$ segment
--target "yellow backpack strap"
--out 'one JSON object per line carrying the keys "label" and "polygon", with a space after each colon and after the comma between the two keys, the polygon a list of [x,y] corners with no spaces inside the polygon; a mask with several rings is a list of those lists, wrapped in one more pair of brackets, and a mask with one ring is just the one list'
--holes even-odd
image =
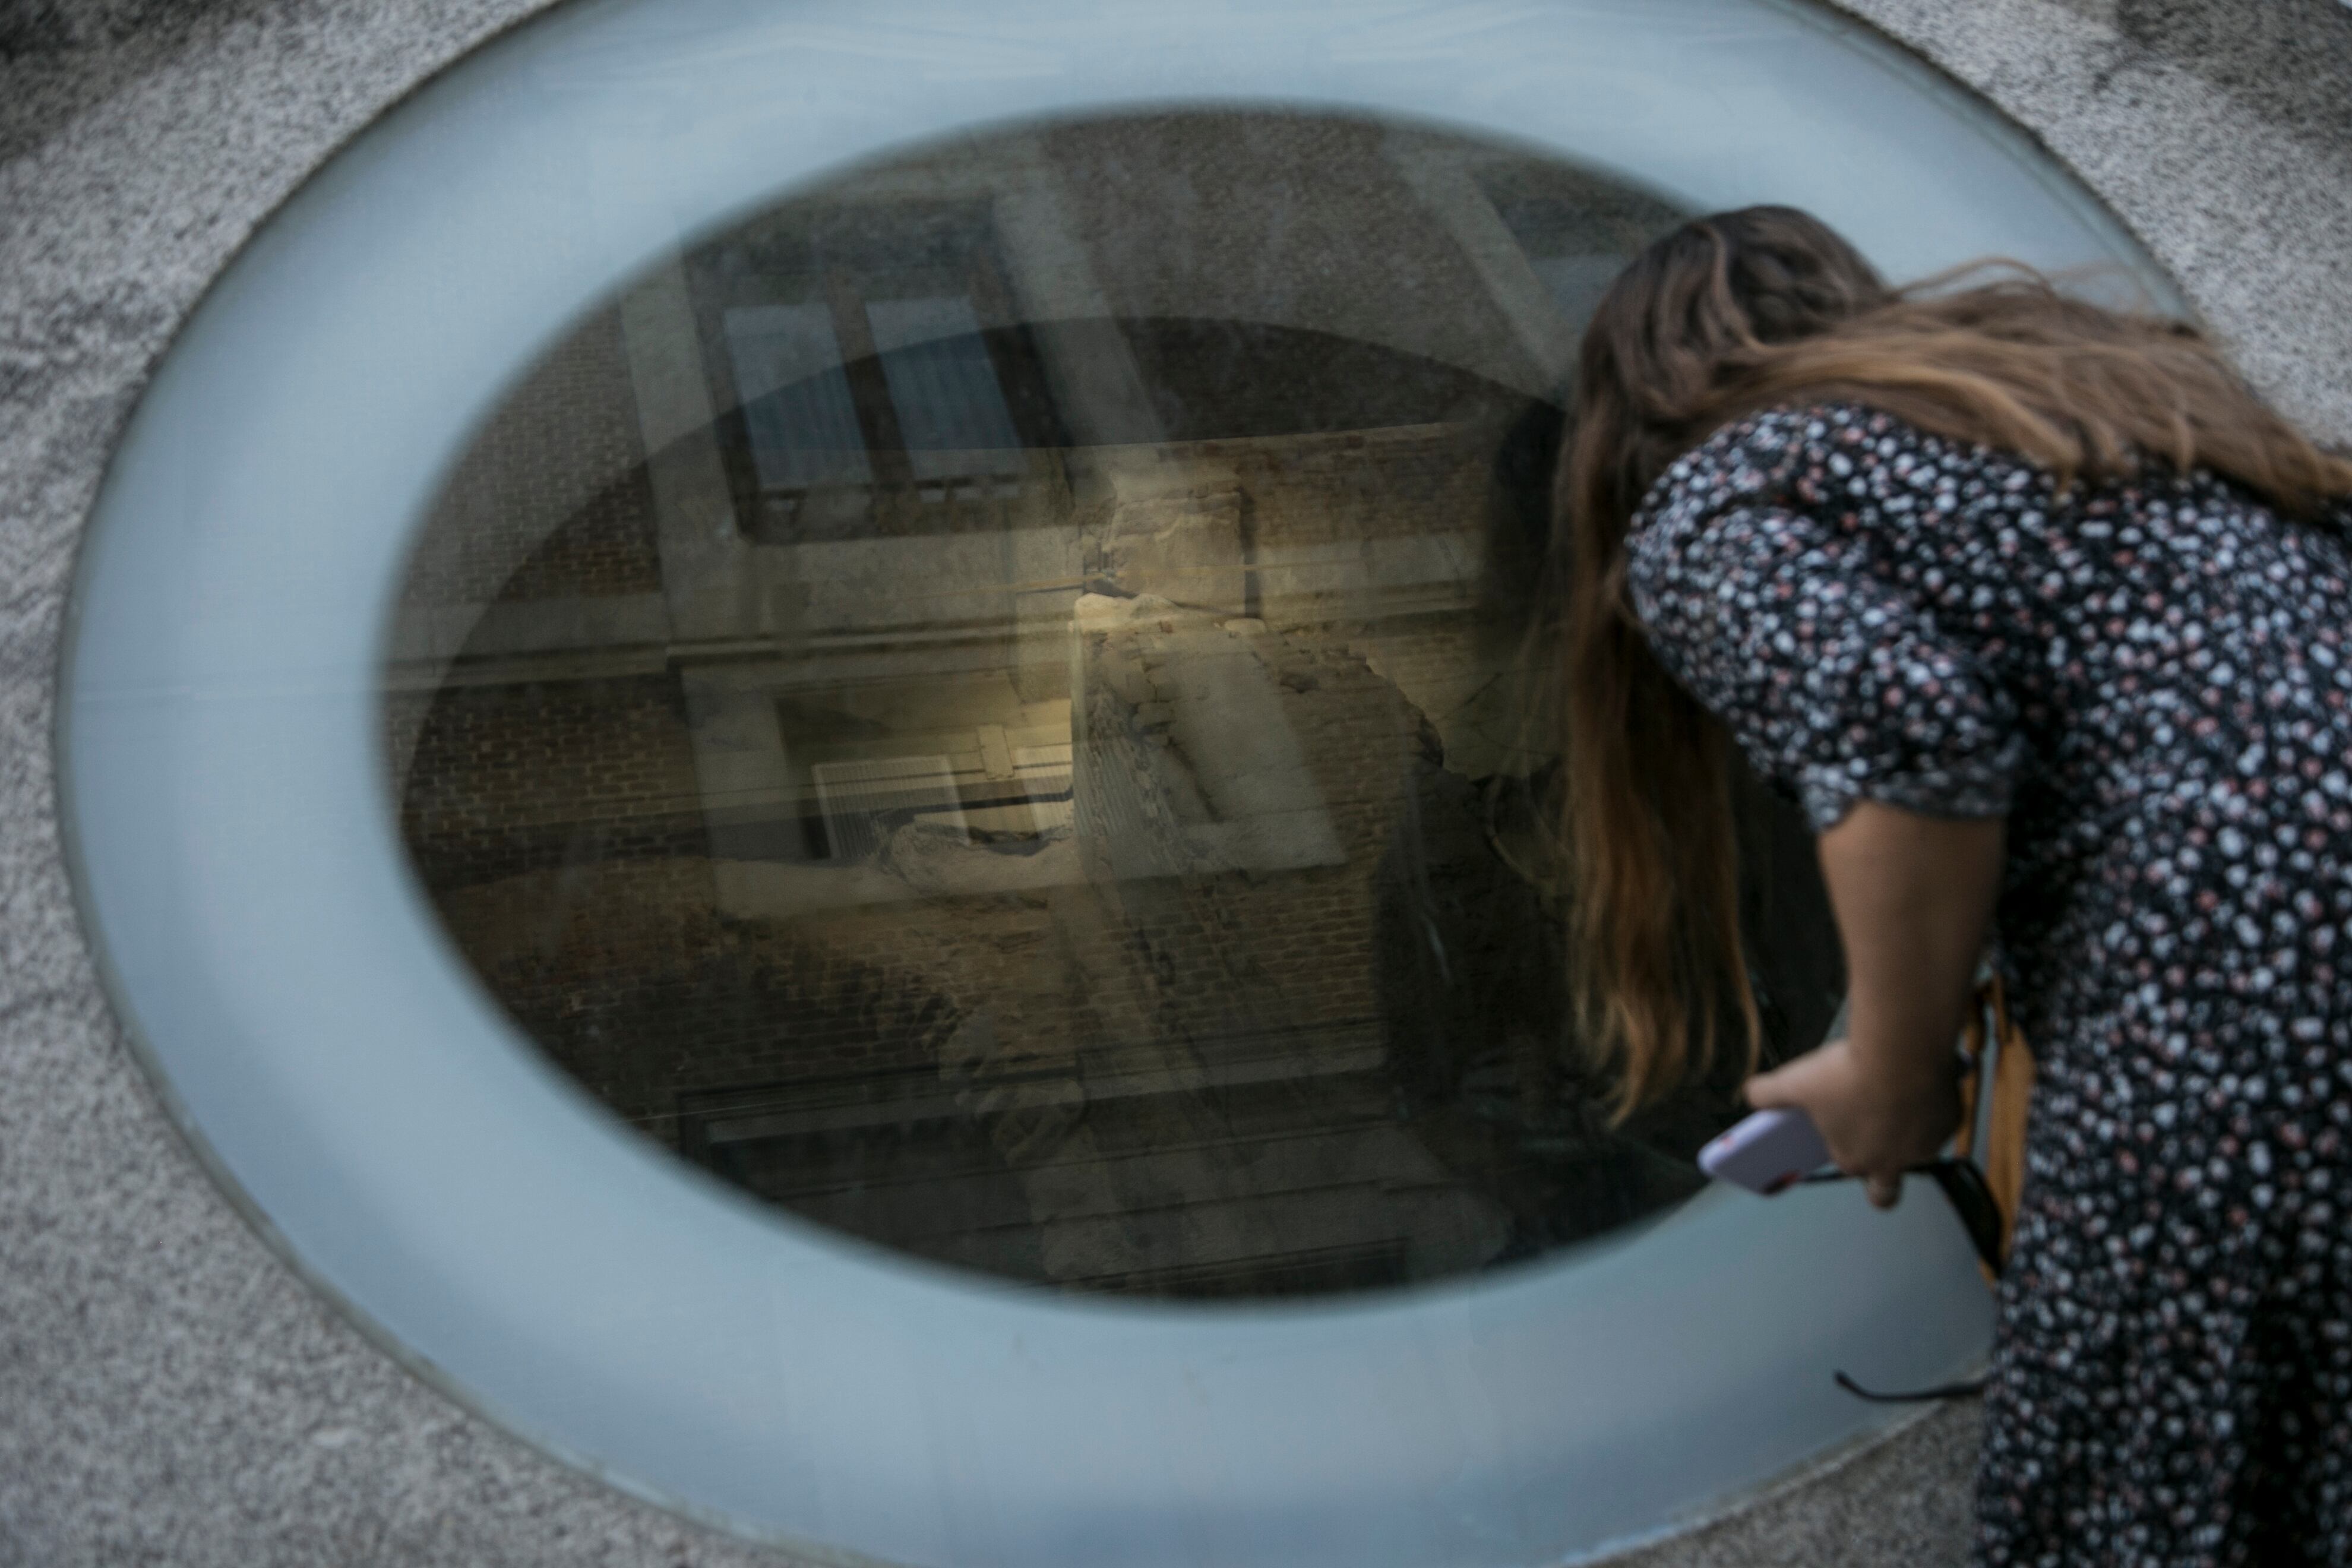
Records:
{"label": "yellow backpack strap", "polygon": [[2037,1067],[2032,1053],[2009,1015],[2004,987],[1997,973],[1989,973],[1978,987],[1976,1004],[1963,1029],[1961,1047],[1966,1064],[1961,1081],[1962,1121],[1950,1147],[1953,1156],[1976,1162],[2000,1215],[2000,1256],[2007,1261],[2023,1183],[2025,1131]]}
{"label": "yellow backpack strap", "polygon": [[1997,975],[1984,985],[1985,1009],[1995,1042],[1986,1144],[1981,1160],[1987,1184],[2001,1215],[2001,1254],[2007,1258],[2024,1182],[2026,1131],[2037,1066],[2031,1048],[2010,1017],[2004,992]]}

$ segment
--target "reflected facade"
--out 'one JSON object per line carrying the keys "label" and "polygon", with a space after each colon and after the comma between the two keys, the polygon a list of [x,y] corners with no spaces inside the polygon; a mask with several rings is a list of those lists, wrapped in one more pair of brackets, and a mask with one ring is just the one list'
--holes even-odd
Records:
{"label": "reflected facade", "polygon": [[[696,243],[577,323],[508,395],[454,470],[415,549],[392,631],[383,733],[392,798],[417,874],[457,947],[519,1026],[583,1089],[686,1161],[801,1216],[928,1259],[1064,1289],[1212,1299],[1365,1289],[1503,1266],[1633,1223],[1697,1189],[1690,1154],[1737,1110],[1718,1082],[1612,1130],[1563,1019],[1555,890],[1535,825],[1556,761],[1529,740],[1515,588],[1541,531],[1560,378],[1585,314],[1627,256],[1681,216],[1651,195],[1567,165],[1424,130],[1314,115],[1217,112],[1123,117],[987,135],[865,168]],[[1798,820],[1750,792],[1751,936],[1773,1049],[1810,1047],[1835,1009],[1837,954]]]}

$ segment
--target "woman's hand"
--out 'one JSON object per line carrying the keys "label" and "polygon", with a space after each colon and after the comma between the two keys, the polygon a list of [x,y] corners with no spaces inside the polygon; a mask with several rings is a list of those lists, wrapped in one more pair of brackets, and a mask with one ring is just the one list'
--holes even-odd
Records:
{"label": "woman's hand", "polygon": [[1958,1129],[1961,1109],[1958,1078],[1949,1068],[1949,1048],[1941,1053],[1948,1070],[1925,1073],[1889,1070],[1874,1063],[1910,1063],[1923,1053],[1863,1053],[1849,1039],[1841,1037],[1746,1083],[1745,1096],[1753,1108],[1795,1107],[1804,1110],[1821,1132],[1838,1168],[1865,1181],[1870,1202],[1884,1209],[1898,1201],[1903,1173],[1937,1156]]}
{"label": "woman's hand", "polygon": [[1898,1199],[1902,1171],[1933,1157],[1958,1123],[1959,1103],[1953,1052],[2005,863],[2005,820],[1935,818],[1865,800],[1819,837],[1816,845],[1847,963],[1849,1035],[1749,1082],[1748,1100],[1757,1106],[1800,1105],[1811,1115],[1841,1168],[1866,1179],[1874,1205],[1889,1207]]}

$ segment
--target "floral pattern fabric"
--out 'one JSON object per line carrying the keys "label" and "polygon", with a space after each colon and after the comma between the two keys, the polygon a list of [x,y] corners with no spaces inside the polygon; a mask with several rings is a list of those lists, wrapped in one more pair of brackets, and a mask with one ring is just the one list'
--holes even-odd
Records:
{"label": "floral pattern fabric", "polygon": [[1757,769],[1799,797],[1820,829],[1865,798],[1937,816],[2008,816],[2010,857],[1997,923],[2021,1024],[2042,1063],[2028,1133],[2026,1186],[2000,1310],[1978,1489],[1976,1561],[1989,1568],[2182,1568],[2307,1563],[2352,1568],[2352,508],[2311,524],[2284,520],[2220,477],[2152,463],[2137,480],[2059,493],[2046,472],[2004,454],[1930,436],[1881,412],[1843,405],[1758,414],[1721,430],[1660,478],[1629,537],[1632,603],[1665,667],[1727,724]]}

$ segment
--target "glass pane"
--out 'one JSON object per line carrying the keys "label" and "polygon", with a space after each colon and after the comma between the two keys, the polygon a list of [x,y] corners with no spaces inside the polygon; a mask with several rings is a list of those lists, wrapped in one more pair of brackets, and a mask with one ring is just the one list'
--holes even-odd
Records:
{"label": "glass pane", "polygon": [[[1564,1013],[1557,895],[1540,821],[1557,762],[1528,718],[1519,585],[1542,543],[1561,350],[1625,256],[1679,216],[1648,194],[1500,146],[1359,119],[1238,111],[1108,117],[923,148],[779,204],[652,270],[572,329],[482,428],[415,550],[385,707],[401,830],[442,921],[496,998],[548,1056],[631,1125],[718,1177],[806,1218],[940,1262],[1060,1289],[1203,1298],[1358,1290],[1504,1266],[1641,1220],[1697,1190],[1691,1152],[1733,1113],[1724,1079],[1613,1128]],[[1811,1045],[1834,1008],[1837,962],[1801,826],[1750,791],[1759,979],[1775,1049]]]}
{"label": "glass pane", "polygon": [[745,426],[745,437],[761,487],[791,491],[834,479],[862,483],[872,478],[829,312],[823,304],[738,306],[724,310],[725,336]]}
{"label": "glass pane", "polygon": [[979,473],[1019,474],[1021,441],[970,300],[956,296],[875,301],[866,307],[891,398],[906,438],[912,468],[919,478],[940,479]]}

